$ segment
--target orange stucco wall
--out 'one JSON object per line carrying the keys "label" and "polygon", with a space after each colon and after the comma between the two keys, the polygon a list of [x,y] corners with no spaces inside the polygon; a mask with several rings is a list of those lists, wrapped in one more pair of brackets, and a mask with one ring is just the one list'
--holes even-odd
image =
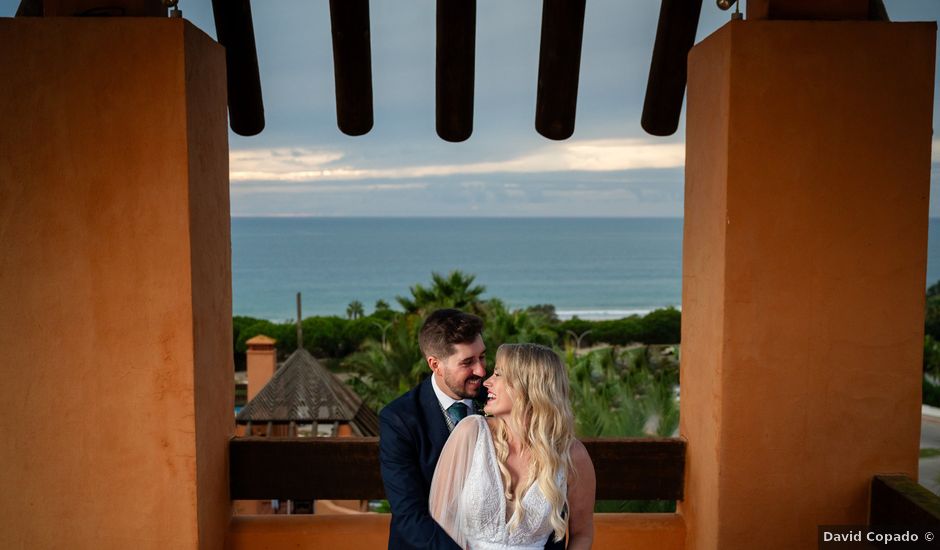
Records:
{"label": "orange stucco wall", "polygon": [[723,361],[723,335],[725,271],[723,247],[726,237],[726,198],[721,183],[727,179],[729,104],[728,74],[730,38],[728,32],[719,32],[707,38],[706,44],[695,48],[687,94],[686,181],[683,247],[682,334],[682,357],[680,363],[680,434],[687,439],[685,500],[677,504],[677,510],[686,517],[691,549],[710,548],[699,541],[717,539],[720,462],[719,453],[722,396],[720,378]]}
{"label": "orange stucco wall", "polygon": [[688,439],[686,500],[678,506],[686,521],[689,548],[814,548],[818,524],[861,524],[867,520],[868,485],[873,475],[892,471],[917,477],[921,364],[936,25],[860,22],[747,21],[728,24],[692,50],[689,66],[683,293],[681,434]]}
{"label": "orange stucco wall", "polygon": [[199,546],[205,548],[220,548],[231,516],[232,505],[229,495],[228,442],[234,431],[234,392],[230,391],[233,371],[230,212],[229,203],[227,97],[224,50],[191,24],[184,24],[186,111],[188,148],[189,220],[194,348],[197,507]]}
{"label": "orange stucco wall", "polygon": [[229,516],[226,441],[232,430],[231,353],[231,309],[224,64],[223,49],[183,20],[130,18],[112,19],[0,19],[0,82],[4,88],[0,109],[0,305],[0,399],[7,412],[0,416],[0,488],[0,548],[220,548]]}
{"label": "orange stucco wall", "polygon": [[[347,515],[279,516],[239,516],[233,519],[226,545],[228,550],[256,550],[286,548],[346,548],[383,550],[387,548],[390,514],[352,514]],[[596,514],[594,548],[606,550],[631,550],[639,548],[655,548],[659,550],[683,550],[684,544],[685,528],[681,517],[675,514]]]}

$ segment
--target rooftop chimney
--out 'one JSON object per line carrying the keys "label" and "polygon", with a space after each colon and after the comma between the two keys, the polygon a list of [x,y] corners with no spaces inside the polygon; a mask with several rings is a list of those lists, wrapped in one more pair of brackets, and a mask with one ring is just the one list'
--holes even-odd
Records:
{"label": "rooftop chimney", "polygon": [[247,398],[248,402],[264,387],[274,374],[276,367],[275,339],[262,335],[257,335],[247,341],[247,371],[248,377]]}

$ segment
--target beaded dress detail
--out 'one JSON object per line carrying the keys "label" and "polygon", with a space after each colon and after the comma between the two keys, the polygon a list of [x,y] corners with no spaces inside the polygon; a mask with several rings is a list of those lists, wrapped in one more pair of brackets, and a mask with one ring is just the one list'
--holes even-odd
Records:
{"label": "beaded dress detail", "polygon": [[[532,484],[521,498],[525,512],[521,522],[510,532],[508,526],[512,518],[507,516],[511,509],[504,495],[505,491],[498,465],[491,431],[484,417],[471,414],[457,425],[444,447],[432,483],[429,502],[431,515],[460,546],[472,550],[534,550],[543,548],[553,532],[550,522],[551,507],[536,483]],[[562,491],[566,491],[566,484],[560,472],[555,479]]]}

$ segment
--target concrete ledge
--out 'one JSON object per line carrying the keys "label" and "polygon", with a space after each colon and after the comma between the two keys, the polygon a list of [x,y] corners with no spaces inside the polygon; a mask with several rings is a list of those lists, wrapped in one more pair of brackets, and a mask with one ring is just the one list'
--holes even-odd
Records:
{"label": "concrete ledge", "polygon": [[[225,547],[230,550],[252,550],[290,548],[331,548],[386,549],[390,518],[389,514],[357,514],[353,515],[269,516],[236,516],[231,521]],[[660,550],[680,550],[684,549],[685,525],[682,517],[677,514],[595,514],[595,547],[607,550],[643,548],[656,548]]]}
{"label": "concrete ledge", "polygon": [[387,549],[390,514],[361,514],[356,515],[262,516],[236,516],[231,521],[225,547],[229,550],[252,550],[294,548],[332,548]]}
{"label": "concrete ledge", "polygon": [[659,550],[683,550],[685,542],[685,520],[680,514],[660,513],[654,514],[622,513],[618,514],[608,513],[599,513],[594,515],[595,529],[595,538],[593,547],[608,550],[646,548],[655,548]]}

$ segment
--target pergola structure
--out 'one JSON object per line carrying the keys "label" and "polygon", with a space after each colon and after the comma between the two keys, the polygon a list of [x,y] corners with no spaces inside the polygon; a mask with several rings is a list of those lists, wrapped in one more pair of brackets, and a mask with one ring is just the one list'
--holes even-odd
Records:
{"label": "pergola structure", "polygon": [[[813,548],[819,525],[909,525],[935,529],[940,522],[938,498],[917,485],[923,320],[937,23],[897,23],[872,19],[871,1],[750,0],[746,18],[732,21],[690,49],[688,59],[680,433],[679,439],[587,442],[598,469],[599,496],[678,499],[674,514],[597,514],[595,547],[711,550]],[[183,19],[150,17],[95,18],[25,17],[1,20],[0,108],[0,336],[4,445],[0,447],[0,548],[137,548],[385,547],[388,515],[232,518],[232,498],[281,498],[302,489],[308,498],[367,498],[381,492],[374,438],[233,438],[231,276],[227,125],[239,116],[225,49]],[[237,466],[247,452],[268,461],[266,478],[247,481]],[[42,0],[43,15],[61,15],[84,0]],[[329,474],[294,482],[314,462]],[[154,3],[127,0],[128,10]]]}

